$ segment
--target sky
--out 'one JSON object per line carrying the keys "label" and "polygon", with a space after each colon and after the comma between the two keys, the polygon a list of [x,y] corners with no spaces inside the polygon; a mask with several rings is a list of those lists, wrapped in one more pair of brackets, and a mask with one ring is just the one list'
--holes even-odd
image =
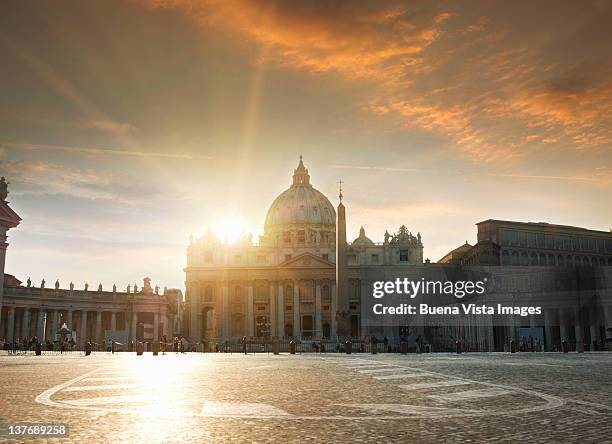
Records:
{"label": "sky", "polygon": [[612,1],[563,2],[441,1],[225,1],[210,0],[52,1],[7,0],[0,4],[0,173],[8,178],[11,207],[24,219],[19,227],[10,231],[6,271],[24,280],[68,283],[125,287],[149,275],[154,285],[183,288],[188,236],[239,225],[256,236],[261,235],[266,212],[275,197],[288,187],[301,153],[314,185],[337,205],[337,180],[342,179],[350,239],[356,237],[362,224],[374,242],[403,225],[423,236],[424,256],[434,261],[462,243],[476,241],[476,222],[490,218],[557,223],[608,231],[612,225]]}

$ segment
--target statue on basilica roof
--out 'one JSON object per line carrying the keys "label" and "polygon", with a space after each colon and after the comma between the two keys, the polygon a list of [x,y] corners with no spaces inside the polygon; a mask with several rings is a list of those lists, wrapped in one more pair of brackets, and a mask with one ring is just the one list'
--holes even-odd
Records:
{"label": "statue on basilica roof", "polygon": [[41,282],[41,289],[44,289],[45,287],[45,279],[43,278]]}
{"label": "statue on basilica roof", "polygon": [[60,284],[58,278],[55,283],[55,288],[57,291],[60,287]]}
{"label": "statue on basilica roof", "polygon": [[8,183],[3,175],[0,179],[0,198],[2,201],[6,201],[8,194],[8,186],[10,183],[9,181]]}
{"label": "statue on basilica roof", "polygon": [[31,279],[29,276],[27,280],[26,283],[27,281],[27,286],[28,288],[31,287]]}

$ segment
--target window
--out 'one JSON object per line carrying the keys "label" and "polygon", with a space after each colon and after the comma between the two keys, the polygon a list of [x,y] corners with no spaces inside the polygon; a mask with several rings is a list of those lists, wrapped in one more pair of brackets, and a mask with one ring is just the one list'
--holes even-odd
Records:
{"label": "window", "polygon": [[379,255],[377,254],[372,254],[371,257],[371,262],[374,264],[378,264],[379,262]]}
{"label": "window", "polygon": [[298,243],[302,243],[301,244],[305,243],[305,231],[303,230],[299,230],[297,235],[297,239]]}
{"label": "window", "polygon": [[213,263],[213,252],[209,251],[206,251],[204,257],[205,263]]}
{"label": "window", "polygon": [[288,311],[292,311],[292,307],[291,305],[287,305],[286,307],[285,305],[285,310]]}
{"label": "window", "polygon": [[266,262],[266,258],[265,255],[258,255],[256,259],[257,263],[261,264]]}
{"label": "window", "polygon": [[323,254],[322,257],[324,260],[329,261],[329,254]]}
{"label": "window", "polygon": [[357,260],[356,255],[352,254],[348,255],[347,254],[347,259],[348,265],[355,265],[357,264]]}
{"label": "window", "polygon": [[287,244],[291,243],[291,232],[289,231],[284,231],[283,234],[283,242]]}
{"label": "window", "polygon": [[292,258],[292,255],[290,254],[285,254],[285,259],[283,260],[288,261]]}
{"label": "window", "polygon": [[409,258],[409,254],[408,250],[400,250],[400,262],[408,262]]}
{"label": "window", "polygon": [[235,255],[234,258],[234,263],[239,264],[241,263],[241,256],[239,255]]}
{"label": "window", "polygon": [[204,302],[214,302],[214,300],[213,287],[209,286],[208,285],[205,289],[204,296]]}

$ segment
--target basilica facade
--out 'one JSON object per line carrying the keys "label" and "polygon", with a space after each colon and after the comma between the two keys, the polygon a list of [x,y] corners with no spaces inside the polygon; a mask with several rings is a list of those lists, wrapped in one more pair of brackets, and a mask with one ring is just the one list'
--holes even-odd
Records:
{"label": "basilica facade", "polygon": [[335,339],[339,336],[358,336],[362,334],[360,321],[361,289],[359,278],[361,270],[376,267],[407,267],[423,264],[423,246],[420,233],[414,235],[403,225],[396,234],[385,233],[384,242],[376,243],[368,238],[363,226],[358,237],[352,242],[346,241],[346,216],[341,194],[337,211],[325,195],[312,186],[308,171],[301,158],[293,174],[291,185],[272,202],[265,219],[264,233],[256,244],[249,235],[231,244],[223,242],[210,231],[197,240],[191,239],[187,254],[185,315],[188,326],[188,334],[192,341],[240,339],[245,336],[252,338],[266,338]]}

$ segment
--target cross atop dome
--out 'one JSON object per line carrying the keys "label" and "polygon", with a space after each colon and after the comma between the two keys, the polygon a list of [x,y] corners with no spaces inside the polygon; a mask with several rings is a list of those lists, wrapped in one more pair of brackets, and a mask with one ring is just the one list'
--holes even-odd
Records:
{"label": "cross atop dome", "polygon": [[302,156],[301,154],[299,157],[299,163],[297,167],[294,171],[293,180],[293,185],[310,185],[310,177],[307,168],[306,169],[303,163]]}

